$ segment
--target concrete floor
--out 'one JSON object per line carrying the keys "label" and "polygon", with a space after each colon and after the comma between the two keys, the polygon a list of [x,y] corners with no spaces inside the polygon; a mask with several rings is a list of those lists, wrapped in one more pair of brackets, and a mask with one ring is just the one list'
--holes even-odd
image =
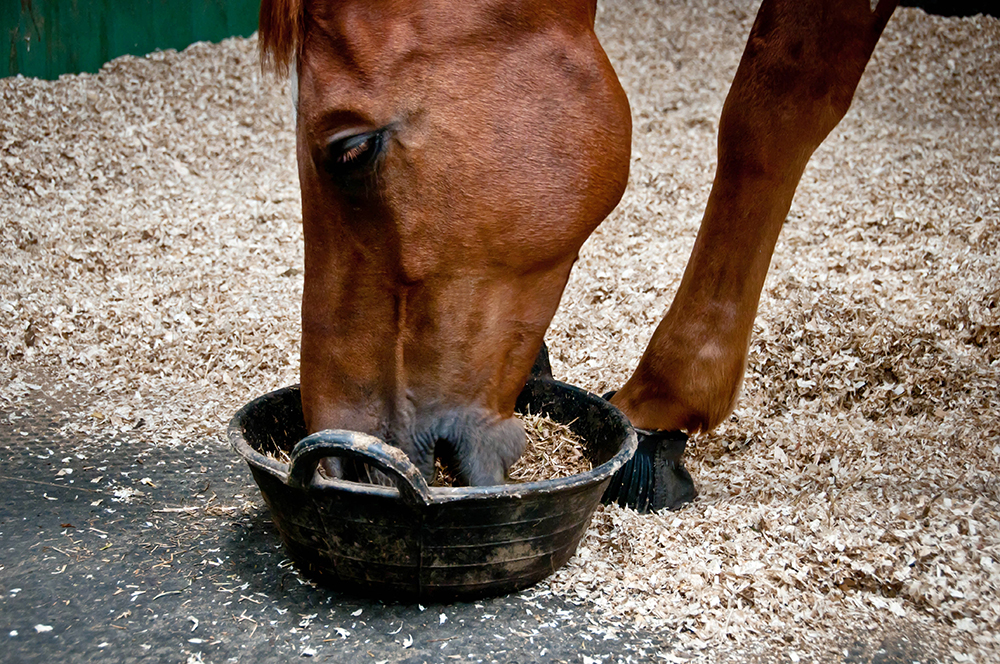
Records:
{"label": "concrete floor", "polygon": [[14,414],[0,421],[0,443],[5,461],[0,477],[0,657],[5,662],[282,662],[305,657],[328,662],[514,662],[645,661],[671,651],[669,637],[606,624],[588,606],[574,606],[538,588],[505,598],[437,606],[403,605],[341,595],[305,582],[286,558],[246,465],[217,440],[184,449],[153,448],[137,442],[142,429],[105,440],[79,440],[64,425],[86,404],[58,403],[41,391],[31,412]]}

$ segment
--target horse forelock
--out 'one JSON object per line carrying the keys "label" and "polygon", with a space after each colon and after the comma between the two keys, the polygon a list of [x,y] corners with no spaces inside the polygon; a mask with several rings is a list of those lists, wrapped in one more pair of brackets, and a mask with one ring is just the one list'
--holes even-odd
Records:
{"label": "horse forelock", "polygon": [[261,64],[264,69],[270,69],[280,74],[287,74],[295,59],[297,49],[301,47],[304,28],[304,0],[262,0],[260,8],[259,21],[258,42]]}

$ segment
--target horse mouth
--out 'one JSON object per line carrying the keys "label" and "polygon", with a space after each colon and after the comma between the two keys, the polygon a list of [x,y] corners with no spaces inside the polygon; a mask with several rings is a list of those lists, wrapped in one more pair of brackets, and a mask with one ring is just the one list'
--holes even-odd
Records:
{"label": "horse mouth", "polygon": [[524,427],[516,417],[502,418],[495,414],[479,408],[463,408],[440,411],[424,417],[409,436],[395,444],[403,449],[428,481],[434,478],[435,457],[454,471],[460,485],[479,486],[504,484],[509,467],[522,455],[526,442]]}
{"label": "horse mouth", "polygon": [[[429,484],[434,480],[436,458],[454,476],[457,486],[487,486],[504,484],[510,467],[522,454],[527,441],[522,423],[517,417],[502,418],[483,409],[473,408],[444,409],[421,417],[416,427],[406,427],[401,432],[383,437],[384,441],[403,450]],[[359,462],[330,458],[326,458],[320,466],[326,476],[357,482],[392,485],[392,481],[383,474]]]}

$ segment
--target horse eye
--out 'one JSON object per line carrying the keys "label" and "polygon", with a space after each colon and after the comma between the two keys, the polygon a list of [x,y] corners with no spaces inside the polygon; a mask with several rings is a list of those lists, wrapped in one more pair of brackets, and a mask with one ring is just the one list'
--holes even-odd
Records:
{"label": "horse eye", "polygon": [[347,181],[372,175],[383,149],[385,139],[383,130],[350,135],[330,141],[322,152],[322,168],[334,179]]}

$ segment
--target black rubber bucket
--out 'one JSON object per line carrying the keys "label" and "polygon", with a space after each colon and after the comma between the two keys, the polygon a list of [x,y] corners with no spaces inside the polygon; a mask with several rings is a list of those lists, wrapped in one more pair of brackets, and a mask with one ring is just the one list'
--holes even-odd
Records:
{"label": "black rubber bucket", "polygon": [[[239,411],[229,425],[229,442],[247,462],[291,558],[307,576],[333,589],[400,601],[447,601],[510,593],[538,582],[566,563],[575,551],[613,474],[633,455],[637,437],[625,416],[603,399],[563,382],[532,378],[518,398],[517,411],[541,414],[567,425],[584,440],[593,471],[569,477],[537,482],[484,487],[432,488],[401,451],[363,433],[327,430],[306,437],[298,386],[284,388],[254,400]],[[321,458],[329,456],[353,457],[377,467],[394,479],[397,488],[322,478],[314,471]],[[266,455],[280,449],[292,452],[289,465]]]}

